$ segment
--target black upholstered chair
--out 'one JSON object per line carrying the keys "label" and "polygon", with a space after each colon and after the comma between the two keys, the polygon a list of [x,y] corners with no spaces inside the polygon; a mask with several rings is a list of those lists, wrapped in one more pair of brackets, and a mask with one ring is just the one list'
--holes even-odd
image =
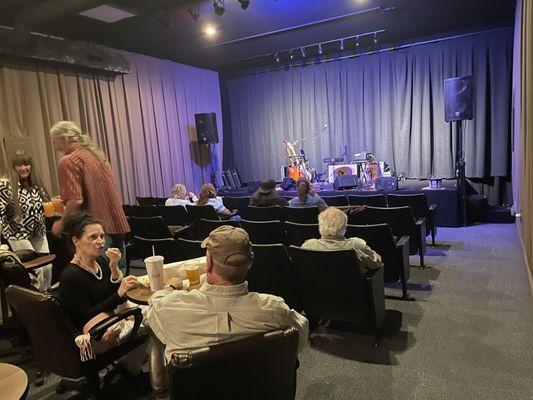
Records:
{"label": "black upholstered chair", "polygon": [[229,210],[238,210],[238,214],[243,218],[247,218],[246,214],[246,210],[248,205],[250,201],[250,197],[248,196],[238,197],[234,197],[224,196],[222,199],[225,207]]}
{"label": "black upholstered chair", "polygon": [[358,237],[364,240],[370,248],[380,255],[384,266],[384,282],[396,282],[400,280],[402,287],[402,299],[410,299],[407,290],[407,282],[410,278],[409,249],[409,236],[403,236],[396,239],[393,235],[391,228],[388,224],[377,224],[373,225],[347,225],[346,237]]}
{"label": "black upholstered chair", "polygon": [[216,229],[221,226],[227,225],[235,227],[239,226],[238,222],[231,220],[215,220],[201,219],[198,224],[198,228],[197,230],[198,236],[195,238],[198,240],[202,240],[209,236],[210,232]]}
{"label": "black upholstered chair", "polygon": [[172,238],[146,238],[138,236],[134,236],[135,252],[136,257],[144,259],[154,254],[160,255],[164,257],[164,262],[168,263],[177,261],[181,259],[176,239]]}
{"label": "black upholstered chair", "polygon": [[420,194],[411,194],[407,195],[393,194],[389,194],[387,198],[389,207],[411,206],[415,218],[426,218],[426,236],[431,235],[432,241],[432,245],[435,245],[435,237],[437,233],[437,217],[436,213],[437,209],[437,204],[432,204],[428,206],[427,197],[425,193]]}
{"label": "black upholstered chair", "polygon": [[254,258],[254,262],[247,275],[248,287],[250,291],[272,294],[283,298],[290,307],[298,311],[302,309],[299,295],[297,291],[290,258],[287,250],[285,246],[281,244],[253,244]]}
{"label": "black upholstered chair", "polygon": [[130,208],[129,212],[129,216],[139,217],[143,217],[143,218],[159,216],[158,210],[157,210],[156,206],[152,205],[141,205],[137,206],[133,204]]}
{"label": "black upholstered chair", "polygon": [[318,217],[319,211],[318,207],[304,207],[300,208],[292,207],[283,207],[285,215],[285,220],[291,222],[301,223],[308,224],[313,224],[318,222]]}
{"label": "black upholstered chair", "polygon": [[157,210],[157,215],[161,216],[167,226],[183,226],[188,225],[191,221],[186,209],[184,206],[156,206]]}
{"label": "black upholstered chair", "polygon": [[249,235],[251,243],[256,244],[274,244],[278,243],[285,244],[287,243],[287,239],[284,227],[282,221],[255,221],[241,220],[241,226]]}
{"label": "black upholstered chair", "polygon": [[[99,323],[89,331],[91,338],[97,341],[101,339],[107,328],[128,317],[134,317],[134,327],[131,333],[123,343],[102,354],[96,356],[94,360],[84,362],[80,361],[80,351],[74,340],[78,333],[72,326],[65,312],[53,298],[41,293],[11,284],[6,290],[7,298],[26,328],[29,335],[35,359],[40,367],[47,371],[68,379],[77,379],[85,376],[90,394],[99,399],[99,371],[145,342],[148,336],[144,334],[136,334],[142,320],[141,308],[132,308],[108,318]],[[56,389],[56,393],[62,393],[71,385],[66,381],[61,381]]]}
{"label": "black upholstered chair", "polygon": [[421,267],[424,267],[424,257],[426,246],[425,236],[426,238],[425,218],[421,218],[415,219],[412,209],[408,206],[402,207],[392,207],[382,208],[369,206],[362,212],[348,215],[348,223],[351,225],[362,225],[386,223],[391,227],[394,236],[400,237],[403,236],[409,236],[409,255],[419,254]]}
{"label": "black upholstered chair", "polygon": [[287,236],[287,240],[289,245],[300,246],[308,239],[316,238],[320,238],[319,228],[318,224],[304,224],[286,221],[285,221],[284,225]]}
{"label": "black upholstered chair", "polygon": [[278,206],[261,207],[251,206],[247,206],[245,214],[247,220],[254,221],[271,221],[275,220],[282,221],[286,218],[282,208]]}
{"label": "black upholstered chair", "polygon": [[155,216],[153,217],[131,217],[128,219],[132,230],[132,235],[150,239],[168,238],[172,238],[173,236],[171,232],[161,216]]}
{"label": "black upholstered chair", "polygon": [[154,201],[152,197],[141,197],[137,196],[136,198],[138,205],[153,205],[154,203]]}
{"label": "black upholstered chair", "polygon": [[200,257],[206,255],[206,249],[201,247],[202,241],[182,238],[177,238],[177,244],[179,256],[180,260],[185,260]]}
{"label": "black upholstered chair", "polygon": [[[298,333],[294,328],[284,329],[254,336],[240,340],[191,350],[183,350],[173,354],[168,366],[168,378],[170,399],[189,399],[194,400],[219,398],[221,388],[238,379],[238,384],[231,385],[231,399],[236,400],[262,399],[291,400],[295,398],[296,386],[296,380]],[[209,376],[209,385],[205,383],[205,378]]]}
{"label": "black upholstered chair", "polygon": [[349,204],[346,195],[338,195],[334,196],[321,196],[321,198],[325,201],[328,206],[348,206]]}
{"label": "black upholstered chair", "polygon": [[166,202],[167,199],[166,198],[158,197],[153,197],[152,200],[152,204],[156,206],[164,206]]}
{"label": "black upholstered chair", "polygon": [[364,205],[378,207],[387,207],[386,199],[384,194],[377,194],[373,195],[348,195],[349,205]]}
{"label": "black upholstered chair", "polygon": [[212,220],[216,220],[220,218],[213,206],[209,205],[187,205],[186,208],[193,223],[198,223],[202,218]]}
{"label": "black upholstered chair", "polygon": [[[350,322],[362,327],[371,329],[376,337],[375,345],[378,345],[382,335],[382,326],[385,314],[384,284],[382,267],[362,275],[357,265],[358,259],[354,250],[328,251],[317,251],[291,246],[289,251],[293,264],[294,273],[298,290],[300,294],[304,311],[312,319],[324,319]],[[330,280],[335,277],[339,279]]]}

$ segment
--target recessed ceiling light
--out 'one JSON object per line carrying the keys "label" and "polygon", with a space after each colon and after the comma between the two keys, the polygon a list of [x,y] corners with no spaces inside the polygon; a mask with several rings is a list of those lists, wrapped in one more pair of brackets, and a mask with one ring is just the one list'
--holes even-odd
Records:
{"label": "recessed ceiling light", "polygon": [[217,32],[218,31],[214,28],[215,27],[209,26],[205,29],[205,33],[209,36],[214,36]]}
{"label": "recessed ceiling light", "polygon": [[79,15],[109,23],[114,23],[126,18],[133,17],[137,15],[135,12],[127,10],[111,5],[104,4],[81,12],[80,11]]}

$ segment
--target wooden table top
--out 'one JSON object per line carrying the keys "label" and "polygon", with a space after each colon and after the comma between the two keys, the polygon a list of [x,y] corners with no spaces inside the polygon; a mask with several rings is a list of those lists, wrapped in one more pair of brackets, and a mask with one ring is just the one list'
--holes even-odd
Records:
{"label": "wooden table top", "polygon": [[1,398],[4,400],[18,400],[25,397],[28,386],[28,377],[24,370],[16,366],[10,364],[0,363],[0,388]]}
{"label": "wooden table top", "polygon": [[26,262],[23,263],[25,268],[29,270],[35,269],[46,265],[50,263],[56,258],[55,254],[47,254],[49,255],[44,255],[36,258],[30,261]]}
{"label": "wooden table top", "polygon": [[[149,286],[142,285],[135,289],[131,290],[126,293],[127,298],[134,303],[142,305],[148,305],[148,301],[155,292],[151,290]],[[189,286],[188,291],[200,288],[200,283]]]}

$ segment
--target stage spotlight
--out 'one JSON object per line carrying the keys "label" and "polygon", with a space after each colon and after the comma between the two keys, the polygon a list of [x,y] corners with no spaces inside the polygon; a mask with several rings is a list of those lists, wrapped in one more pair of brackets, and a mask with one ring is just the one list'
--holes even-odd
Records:
{"label": "stage spotlight", "polygon": [[321,55],[323,54],[322,44],[320,42],[318,45],[318,54]]}
{"label": "stage spotlight", "polygon": [[241,5],[241,8],[244,10],[246,10],[250,4],[250,0],[238,0]]}
{"label": "stage spotlight", "polygon": [[278,63],[282,62],[281,61],[280,57],[279,56],[278,52],[276,52],[274,56],[275,61]]}
{"label": "stage spotlight", "polygon": [[344,39],[340,39],[340,49],[341,51],[344,50]]}
{"label": "stage spotlight", "polygon": [[289,58],[290,60],[294,60],[295,57],[293,53],[293,52],[292,48],[289,52]]}
{"label": "stage spotlight", "polygon": [[214,0],[213,3],[214,11],[216,15],[220,17],[221,16],[225,13],[225,7],[224,0]]}
{"label": "stage spotlight", "polygon": [[360,47],[359,38],[359,36],[356,36],[355,43],[356,48]]}
{"label": "stage spotlight", "polygon": [[378,43],[377,33],[375,32],[373,36],[373,43],[376,44]]}
{"label": "stage spotlight", "polygon": [[212,36],[216,35],[217,31],[214,27],[210,26],[208,26],[205,31],[205,32],[208,36]]}
{"label": "stage spotlight", "polygon": [[191,15],[193,23],[194,22],[198,21],[200,15],[199,13],[199,9],[198,5],[195,5],[188,9],[187,10],[190,15]]}
{"label": "stage spotlight", "polygon": [[304,57],[305,59],[306,55],[304,48],[302,48],[304,47],[300,48],[300,51],[303,59]]}

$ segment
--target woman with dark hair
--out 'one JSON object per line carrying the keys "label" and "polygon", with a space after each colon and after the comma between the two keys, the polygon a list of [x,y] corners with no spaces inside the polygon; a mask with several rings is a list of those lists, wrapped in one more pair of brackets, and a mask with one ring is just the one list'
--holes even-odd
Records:
{"label": "woman with dark hair", "polygon": [[[18,150],[11,160],[11,168],[8,174],[0,179],[0,220],[1,234],[8,242],[13,251],[24,250],[30,250],[39,253],[49,253],[49,249],[46,234],[45,221],[43,209],[43,202],[49,200],[49,196],[40,179],[33,162],[32,157],[23,150]],[[50,287],[52,278],[52,264],[36,269],[35,274],[39,283],[35,283],[39,290],[44,291]]]}
{"label": "woman with dark hair", "polygon": [[297,182],[297,186],[298,196],[294,198],[289,201],[289,206],[297,208],[310,207],[318,207],[320,211],[328,206],[323,199],[319,197],[315,192],[311,192],[311,185],[309,181],[305,179],[299,179]]}
{"label": "woman with dark hair", "polygon": [[282,197],[277,193],[275,189],[276,183],[273,179],[266,179],[261,182],[260,187],[256,191],[250,198],[250,206],[260,207],[283,206],[288,206],[288,201]]}

